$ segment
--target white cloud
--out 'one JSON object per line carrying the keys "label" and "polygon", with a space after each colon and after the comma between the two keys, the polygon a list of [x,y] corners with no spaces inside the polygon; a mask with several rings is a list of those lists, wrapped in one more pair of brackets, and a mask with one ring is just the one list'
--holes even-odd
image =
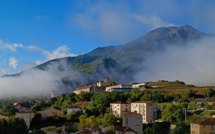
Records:
{"label": "white cloud", "polygon": [[16,69],[18,62],[18,61],[15,57],[11,57],[9,60],[9,66],[10,66],[14,69]]}
{"label": "white cloud", "polygon": [[73,54],[69,52],[69,48],[65,45],[61,46],[60,45],[57,49],[52,51],[52,52],[39,48],[35,46],[28,46],[27,49],[34,51],[36,51],[42,53],[46,58],[46,60],[50,60],[58,58],[69,57],[73,57],[78,55],[74,54]]}
{"label": "white cloud", "polygon": [[5,50],[3,49],[9,49],[11,51],[17,51],[17,48],[21,48],[25,47],[21,44],[16,44],[18,43],[12,44],[6,43],[1,40],[0,41],[0,49],[1,49]]}
{"label": "white cloud", "polygon": [[151,15],[141,15],[135,14],[134,17],[139,21],[146,26],[148,26],[152,29],[154,29],[160,27],[164,27],[173,26],[173,24],[169,23],[166,22],[161,19],[160,17]]}

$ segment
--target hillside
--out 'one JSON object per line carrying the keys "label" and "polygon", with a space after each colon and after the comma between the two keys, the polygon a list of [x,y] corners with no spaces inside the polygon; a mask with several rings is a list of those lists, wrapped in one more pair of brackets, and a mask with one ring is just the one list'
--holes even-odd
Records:
{"label": "hillside", "polygon": [[[146,58],[151,58],[147,55],[152,54],[165,50],[166,47],[171,45],[184,46],[187,42],[191,41],[195,41],[202,38],[209,36],[201,31],[199,31],[188,25],[185,25],[180,27],[164,27],[155,29],[144,35],[136,39],[125,44],[114,46],[101,47],[97,48],[90,52],[86,54],[75,57],[67,57],[59,59],[52,60],[35,67],[32,69],[47,71],[51,73],[61,72],[65,75],[60,76],[63,84],[70,88],[71,86],[74,90],[77,86],[82,86],[87,84],[91,84],[99,80],[103,79],[107,77],[120,83],[133,83],[133,75],[131,74],[138,72],[138,70],[144,68],[144,66],[139,66],[139,63],[143,63]],[[13,77],[22,75],[23,73],[27,73],[32,70],[28,70],[23,72],[19,74],[12,75]],[[7,75],[8,78],[12,76]]]}

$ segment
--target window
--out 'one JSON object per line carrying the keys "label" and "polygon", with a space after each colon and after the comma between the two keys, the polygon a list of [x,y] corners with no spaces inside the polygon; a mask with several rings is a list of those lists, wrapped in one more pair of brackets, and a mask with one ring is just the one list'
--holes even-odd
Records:
{"label": "window", "polygon": [[203,125],[203,128],[205,128],[205,125]]}
{"label": "window", "polygon": [[128,118],[126,118],[126,124],[128,124]]}
{"label": "window", "polygon": [[214,125],[211,125],[211,131],[214,131]]}

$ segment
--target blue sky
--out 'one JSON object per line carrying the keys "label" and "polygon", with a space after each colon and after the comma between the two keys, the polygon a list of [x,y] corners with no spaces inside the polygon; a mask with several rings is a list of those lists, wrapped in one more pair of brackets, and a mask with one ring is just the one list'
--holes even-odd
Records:
{"label": "blue sky", "polygon": [[75,56],[87,53],[98,47],[123,44],[137,37],[142,35],[155,28],[165,26],[179,26],[188,24],[206,33],[215,33],[215,0],[209,0],[206,1],[202,0],[137,0],[61,0],[22,0],[18,1],[14,0],[9,0],[7,1],[0,1],[0,75],[16,73],[55,58],[58,58],[68,56]]}

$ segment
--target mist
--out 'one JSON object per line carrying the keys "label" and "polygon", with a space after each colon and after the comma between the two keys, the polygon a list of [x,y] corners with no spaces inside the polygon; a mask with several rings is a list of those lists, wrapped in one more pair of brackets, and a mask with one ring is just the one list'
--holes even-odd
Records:
{"label": "mist", "polygon": [[46,70],[32,69],[29,70],[24,72],[19,76],[12,77],[10,76],[0,78],[0,86],[1,84],[0,91],[0,97],[1,99],[15,97],[19,98],[20,97],[39,97],[37,96],[50,98],[51,92],[53,89],[55,92],[56,96],[66,92],[71,92],[73,91],[75,86],[73,87],[70,85],[66,84],[62,82],[62,79],[69,76],[69,80],[77,79],[79,76],[75,71],[68,67],[68,63],[64,60],[60,60],[60,62],[56,64],[56,61],[55,63],[51,63],[50,65],[46,67]]}
{"label": "mist", "polygon": [[186,82],[184,83],[199,85],[209,85],[214,86],[215,84],[215,70],[214,72],[215,64],[215,51],[214,53],[215,47],[215,38],[205,38],[201,40],[189,42],[185,44],[177,45],[173,44],[168,46],[162,51],[157,52],[152,54],[153,53],[151,53],[146,56],[146,60],[145,60],[139,65],[142,67],[141,71],[137,72],[137,74],[135,74],[135,81],[145,82],[149,81],[166,80],[173,81],[178,80]]}

